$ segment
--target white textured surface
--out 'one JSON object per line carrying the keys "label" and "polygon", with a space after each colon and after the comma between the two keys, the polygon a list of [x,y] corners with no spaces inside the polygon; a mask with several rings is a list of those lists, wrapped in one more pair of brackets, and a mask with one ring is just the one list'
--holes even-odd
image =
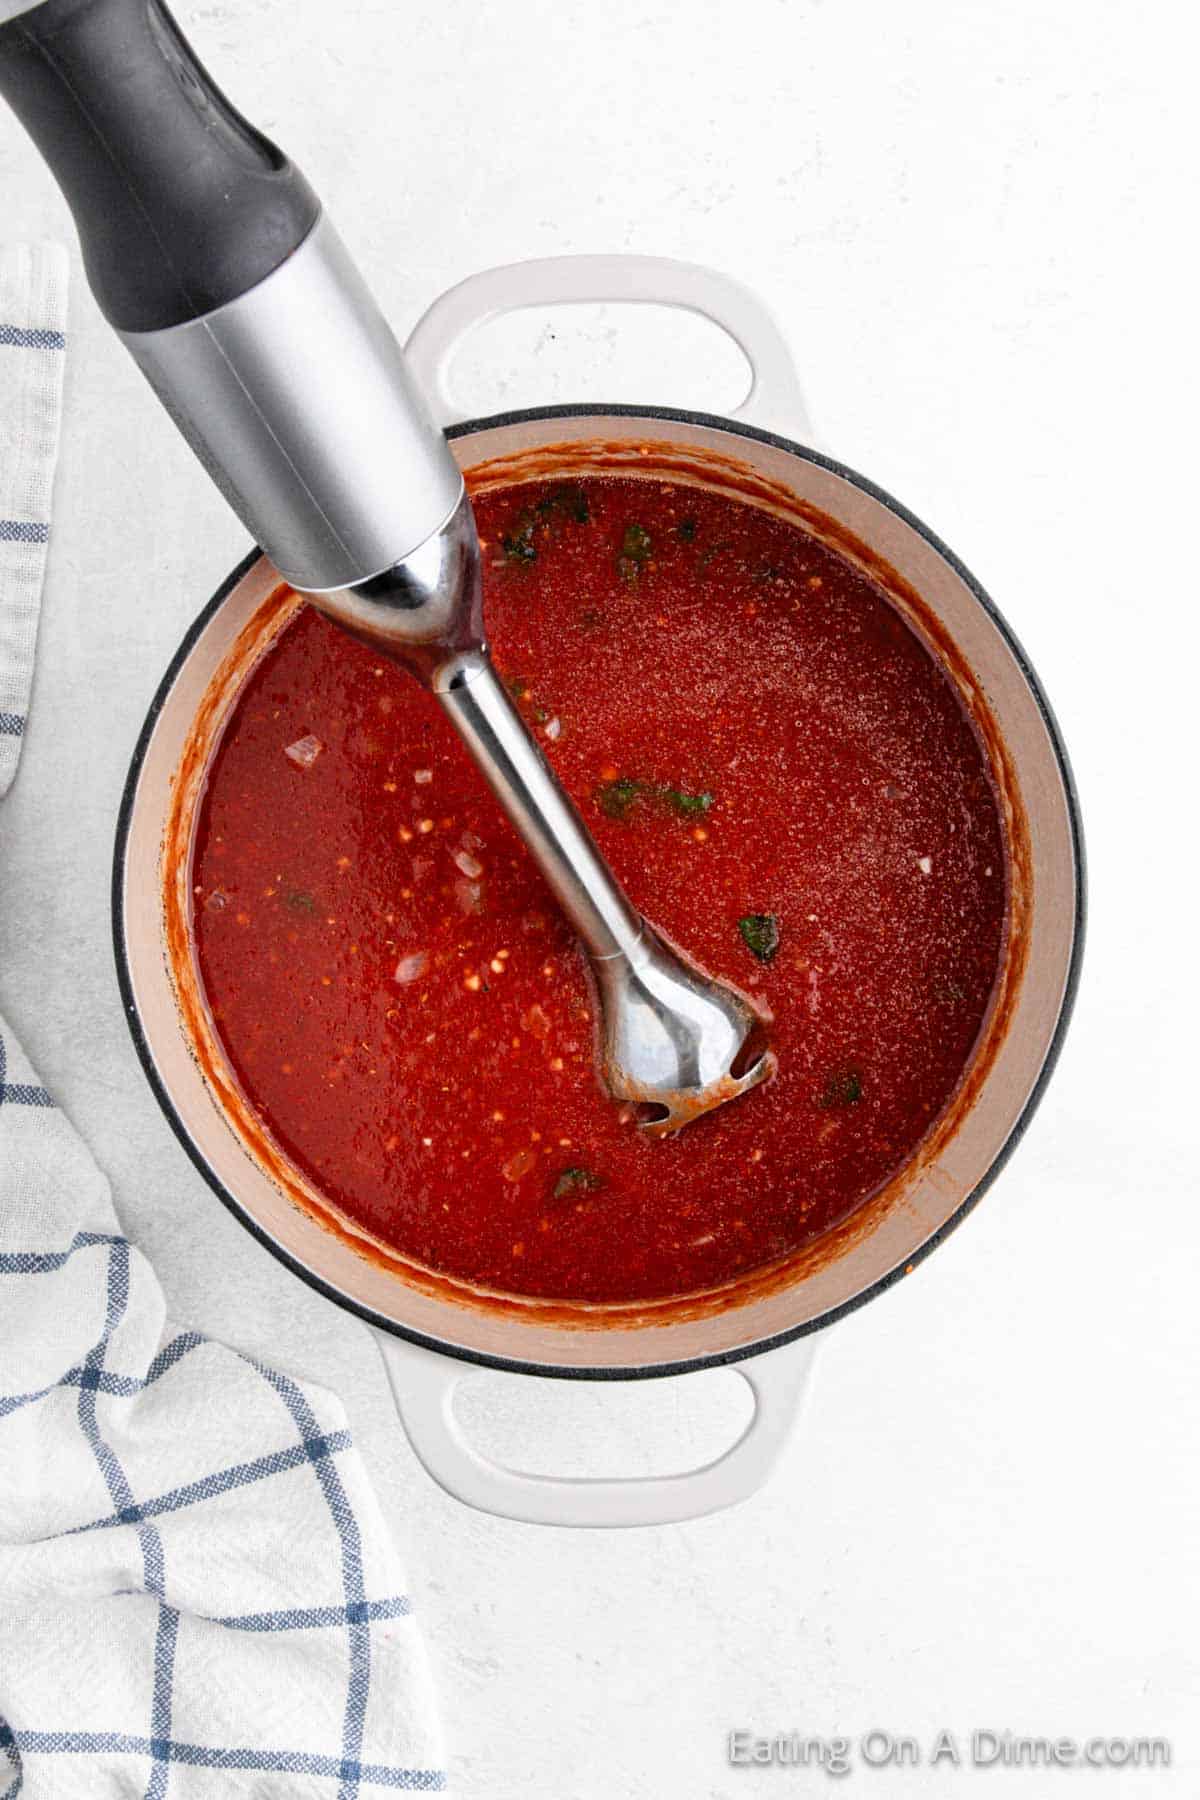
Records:
{"label": "white textured surface", "polygon": [[[1074,755],[1089,827],[1093,885],[1091,949],[1073,1035],[1043,1113],[980,1211],[917,1276],[841,1326],[827,1345],[808,1416],[770,1490],[736,1513],[654,1533],[560,1535],[480,1519],[430,1489],[401,1438],[368,1334],[289,1278],[233,1224],[193,1173],[146,1091],[122,1022],[109,951],[107,876],[118,794],[144,708],[185,625],[243,549],[241,537],[76,283],[65,434],[35,708],[18,781],[0,814],[0,981],[11,1022],[109,1172],[126,1225],[155,1261],[175,1314],[340,1390],[413,1566],[465,1800],[724,1800],[737,1794],[818,1791],[824,1777],[727,1768],[722,1733],[732,1725],[814,1731],[990,1726],[1055,1734],[1166,1732],[1177,1760],[1168,1774],[991,1775],[1016,1800],[1060,1782],[1106,1793],[1194,1795],[1200,1777],[1195,1299],[1200,1249],[1193,1134],[1195,964],[1191,857],[1195,620],[1193,437],[1197,401],[1190,260],[1195,62],[1181,9],[1017,0],[1003,6],[683,0],[382,4],[207,0],[178,10],[230,92],[307,167],[400,329],[438,290],[479,266],[533,254],[623,248],[705,260],[739,275],[772,302],[794,344],[814,416],[831,449],[897,493],[953,545],[998,599],[1040,668]],[[612,319],[589,321],[570,378],[562,339],[511,343],[512,366],[475,372],[483,402],[628,387]],[[0,116],[4,237],[70,231],[61,202],[12,121]],[[850,1778],[889,1797],[974,1794],[984,1775],[927,1769]],[[570,1431],[558,1393],[525,1399],[543,1444]],[[721,1382],[681,1412],[681,1431],[708,1440]],[[699,400],[693,376],[665,367],[645,399]],[[628,1438],[599,1420],[617,1458]]]}

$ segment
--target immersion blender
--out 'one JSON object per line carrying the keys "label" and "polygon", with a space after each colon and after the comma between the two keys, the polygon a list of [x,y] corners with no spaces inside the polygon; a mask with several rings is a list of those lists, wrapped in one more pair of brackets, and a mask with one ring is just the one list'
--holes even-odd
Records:
{"label": "immersion blender", "polygon": [[641,917],[621,890],[494,671],[484,635],[479,545],[462,474],[407,372],[399,345],[302,172],[229,105],[159,0],[0,0],[0,88],[56,176],[74,215],[95,299],[208,472],[287,583],[360,639],[401,662],[437,696],[585,945],[600,1002],[598,1069],[603,1085],[654,1135],[666,1134],[762,1081],[774,1069],[760,1018],[742,993],[708,976]]}

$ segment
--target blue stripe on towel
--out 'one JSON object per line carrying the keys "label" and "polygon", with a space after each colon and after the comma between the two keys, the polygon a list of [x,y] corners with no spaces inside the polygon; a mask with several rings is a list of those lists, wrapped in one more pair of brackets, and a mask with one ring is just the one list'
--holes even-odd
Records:
{"label": "blue stripe on towel", "polygon": [[89,1444],[115,1507],[136,1527],[142,1556],[145,1591],[162,1598],[165,1579],[162,1544],[156,1527],[148,1523],[137,1503],[121,1462],[101,1432],[97,1414],[98,1375],[103,1366],[107,1345],[124,1315],[128,1303],[130,1280],[130,1253],[127,1241],[120,1238],[110,1247],[105,1328],[99,1340],[86,1359],[79,1389],[78,1414],[80,1426]]}
{"label": "blue stripe on towel", "polygon": [[155,1648],[155,1665],[152,1719],[151,1754],[154,1760],[150,1781],[146,1789],[145,1800],[162,1800],[166,1793],[171,1752],[170,1729],[175,1650],[178,1634],[179,1612],[163,1602],[160,1606]]}
{"label": "blue stripe on towel", "polygon": [[113,1244],[126,1241],[113,1234],[78,1232],[67,1249],[52,1251],[24,1251],[0,1253],[0,1273],[25,1274],[51,1272],[61,1268],[78,1250],[99,1245]]}
{"label": "blue stripe on towel", "polygon": [[49,528],[46,523],[8,519],[0,519],[0,542],[13,542],[40,545],[47,545]]}
{"label": "blue stripe on towel", "polygon": [[[366,1616],[366,1598],[359,1527],[335,1465],[327,1455],[313,1460],[313,1468],[340,1539],[349,1659],[349,1679],[343,1719],[342,1773],[336,1800],[357,1800],[361,1780],[361,1753],[370,1680],[371,1631]],[[277,1392],[293,1419],[302,1441],[307,1444],[319,1431],[318,1422],[305,1395],[295,1382],[276,1371],[257,1365],[265,1382]]]}
{"label": "blue stripe on towel", "polygon": [[[321,1629],[347,1625],[350,1621],[351,1605],[300,1608],[218,1617],[213,1622],[229,1629],[257,1632],[268,1632]],[[354,1604],[354,1618],[372,1621],[408,1617],[411,1613],[411,1603],[407,1596],[399,1595],[388,1599]]]}
{"label": "blue stripe on towel", "polygon": [[344,1780],[350,1778],[370,1785],[408,1791],[443,1792],[447,1777],[442,1770],[400,1768],[372,1763],[355,1763],[348,1767],[345,1759],[298,1751],[214,1747],[166,1739],[156,1747],[151,1738],[116,1732],[82,1731],[12,1730],[0,1724],[0,1748],[13,1747],[28,1754],[101,1755],[122,1754],[145,1757],[161,1754],[163,1760],[195,1767],[293,1774]]}
{"label": "blue stripe on towel", "polygon": [[0,1084],[0,1104],[10,1104],[49,1108],[54,1106],[53,1098],[45,1088],[30,1083]]}
{"label": "blue stripe on towel", "polygon": [[22,327],[0,323],[0,347],[29,348],[45,350],[64,350],[66,346],[66,336],[61,330]]}

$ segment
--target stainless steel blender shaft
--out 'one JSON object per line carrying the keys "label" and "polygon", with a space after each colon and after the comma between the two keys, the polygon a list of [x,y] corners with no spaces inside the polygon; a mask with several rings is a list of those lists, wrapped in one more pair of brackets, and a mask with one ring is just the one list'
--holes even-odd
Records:
{"label": "stainless steel blender shaft", "polygon": [[585,826],[548,766],[484,650],[475,647],[449,660],[438,670],[434,687],[445,709],[535,859],[552,890],[594,961],[620,956],[637,958],[644,936],[642,920],[617,885]]}

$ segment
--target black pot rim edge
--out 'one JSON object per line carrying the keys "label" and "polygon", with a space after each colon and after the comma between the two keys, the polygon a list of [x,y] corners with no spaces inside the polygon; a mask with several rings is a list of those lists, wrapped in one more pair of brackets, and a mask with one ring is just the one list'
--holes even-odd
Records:
{"label": "black pot rim edge", "polygon": [[1071,954],[1058,1018],[1040,1070],[1016,1122],[985,1173],[948,1219],[899,1265],[843,1303],[800,1325],[733,1349],[677,1361],[625,1367],[543,1365],[488,1354],[438,1340],[389,1319],[344,1294],[280,1246],[222,1183],[189,1135],[158,1072],[136,1008],[124,932],[123,893],[128,837],[136,791],[149,740],[178,674],[203,629],[262,553],[254,548],[231,573],[191,624],[158,686],[135,745],[119,808],[112,872],[111,900],[114,955],[125,1016],[143,1072],[174,1134],[209,1187],[253,1237],[310,1287],[377,1329],[467,1364],[550,1378],[608,1381],[661,1378],[734,1364],[820,1331],[866,1304],[924,1261],[975,1207],[1007,1163],[1035,1113],[1059,1057],[1076,998],[1086,930],[1086,859],[1080,808],[1072,770],[1054,713],[1025,651],[997,607],[967,568],[922,521],[878,485],[832,458],[775,433],[734,420],[691,410],[588,403],[516,410],[453,424],[445,434],[451,439],[511,425],[542,420],[608,416],[682,422],[762,442],[828,470],[868,494],[917,532],[958,575],[1002,635],[1032,694],[1050,739],[1065,793],[1072,840],[1076,898]]}

